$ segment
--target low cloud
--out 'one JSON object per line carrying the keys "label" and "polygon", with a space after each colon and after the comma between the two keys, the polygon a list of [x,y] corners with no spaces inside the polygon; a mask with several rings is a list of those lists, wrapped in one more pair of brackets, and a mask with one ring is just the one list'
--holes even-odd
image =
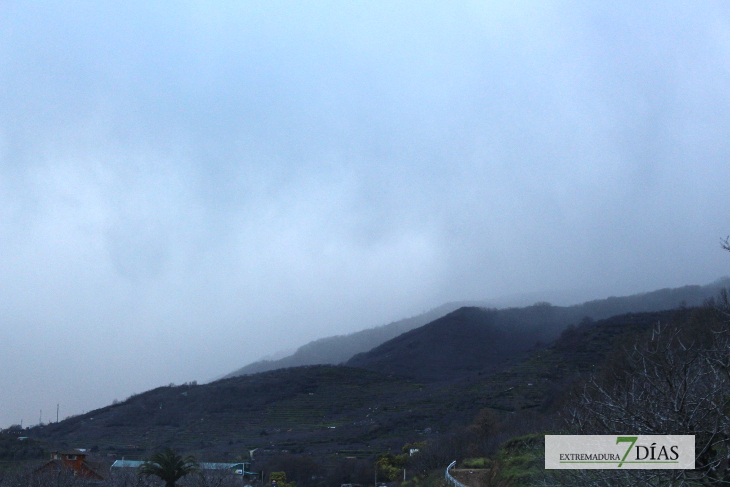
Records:
{"label": "low cloud", "polygon": [[0,426],[21,421],[31,425],[61,402],[61,416],[87,410],[164,383],[213,379],[262,356],[324,336],[346,333],[413,315],[449,301],[560,289],[585,299],[711,281],[727,273],[729,256],[720,250],[719,239],[730,232],[727,189],[730,35],[730,10],[720,1],[688,6],[681,3],[489,2],[383,5],[181,3],[173,8],[137,3],[95,5],[47,2],[32,9],[20,4],[2,6],[0,27],[0,251]]}

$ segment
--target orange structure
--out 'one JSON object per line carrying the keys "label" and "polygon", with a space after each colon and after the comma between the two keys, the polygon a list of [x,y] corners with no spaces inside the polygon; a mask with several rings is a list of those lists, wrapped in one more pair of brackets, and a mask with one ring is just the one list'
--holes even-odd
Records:
{"label": "orange structure", "polygon": [[87,452],[79,450],[66,450],[62,451],[51,451],[51,460],[37,469],[55,471],[68,470],[73,471],[74,475],[82,478],[94,480],[102,480],[105,478],[98,472],[99,466],[86,461]]}

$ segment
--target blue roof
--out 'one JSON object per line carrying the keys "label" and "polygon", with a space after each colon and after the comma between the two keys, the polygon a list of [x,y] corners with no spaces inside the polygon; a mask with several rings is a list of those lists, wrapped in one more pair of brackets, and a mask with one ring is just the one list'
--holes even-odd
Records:
{"label": "blue roof", "polygon": [[[199,468],[202,470],[241,470],[245,474],[256,474],[245,470],[246,467],[250,468],[250,463],[214,463],[204,462],[199,464]],[[116,460],[111,467],[114,468],[139,468],[144,463],[143,461],[127,460]]]}

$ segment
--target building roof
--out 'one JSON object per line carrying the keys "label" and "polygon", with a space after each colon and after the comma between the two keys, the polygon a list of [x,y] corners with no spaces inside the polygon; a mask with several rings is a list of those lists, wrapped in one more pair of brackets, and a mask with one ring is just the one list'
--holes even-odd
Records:
{"label": "building roof", "polygon": [[137,468],[143,464],[144,462],[140,461],[126,460],[117,460],[110,466],[113,468]]}
{"label": "building roof", "polygon": [[72,455],[80,455],[84,456],[88,455],[88,452],[84,450],[74,449],[69,449],[67,450],[54,450],[50,451],[51,454]]}
{"label": "building roof", "polygon": [[[251,474],[251,472],[246,471],[246,467],[250,468],[250,464],[248,462],[242,463],[243,462],[233,463],[214,463],[204,462],[198,464],[201,470],[240,470],[247,474]],[[114,468],[138,468],[145,462],[132,460],[116,460],[111,467]]]}
{"label": "building roof", "polygon": [[57,471],[66,470],[71,470],[83,477],[96,480],[103,480],[104,476],[98,472],[102,466],[101,464],[92,464],[89,462],[83,461],[75,467],[66,463],[62,460],[58,459],[52,459],[36,469],[37,471],[48,470],[53,470]]}

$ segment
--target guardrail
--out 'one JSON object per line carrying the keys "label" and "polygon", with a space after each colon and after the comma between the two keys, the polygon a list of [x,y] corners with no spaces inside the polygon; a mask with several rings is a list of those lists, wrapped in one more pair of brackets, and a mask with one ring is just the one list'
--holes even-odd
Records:
{"label": "guardrail", "polygon": [[449,470],[453,468],[455,466],[456,462],[457,461],[453,461],[446,469],[445,475],[445,479],[448,483],[454,487],[466,487],[466,486],[455,479],[449,472]]}

